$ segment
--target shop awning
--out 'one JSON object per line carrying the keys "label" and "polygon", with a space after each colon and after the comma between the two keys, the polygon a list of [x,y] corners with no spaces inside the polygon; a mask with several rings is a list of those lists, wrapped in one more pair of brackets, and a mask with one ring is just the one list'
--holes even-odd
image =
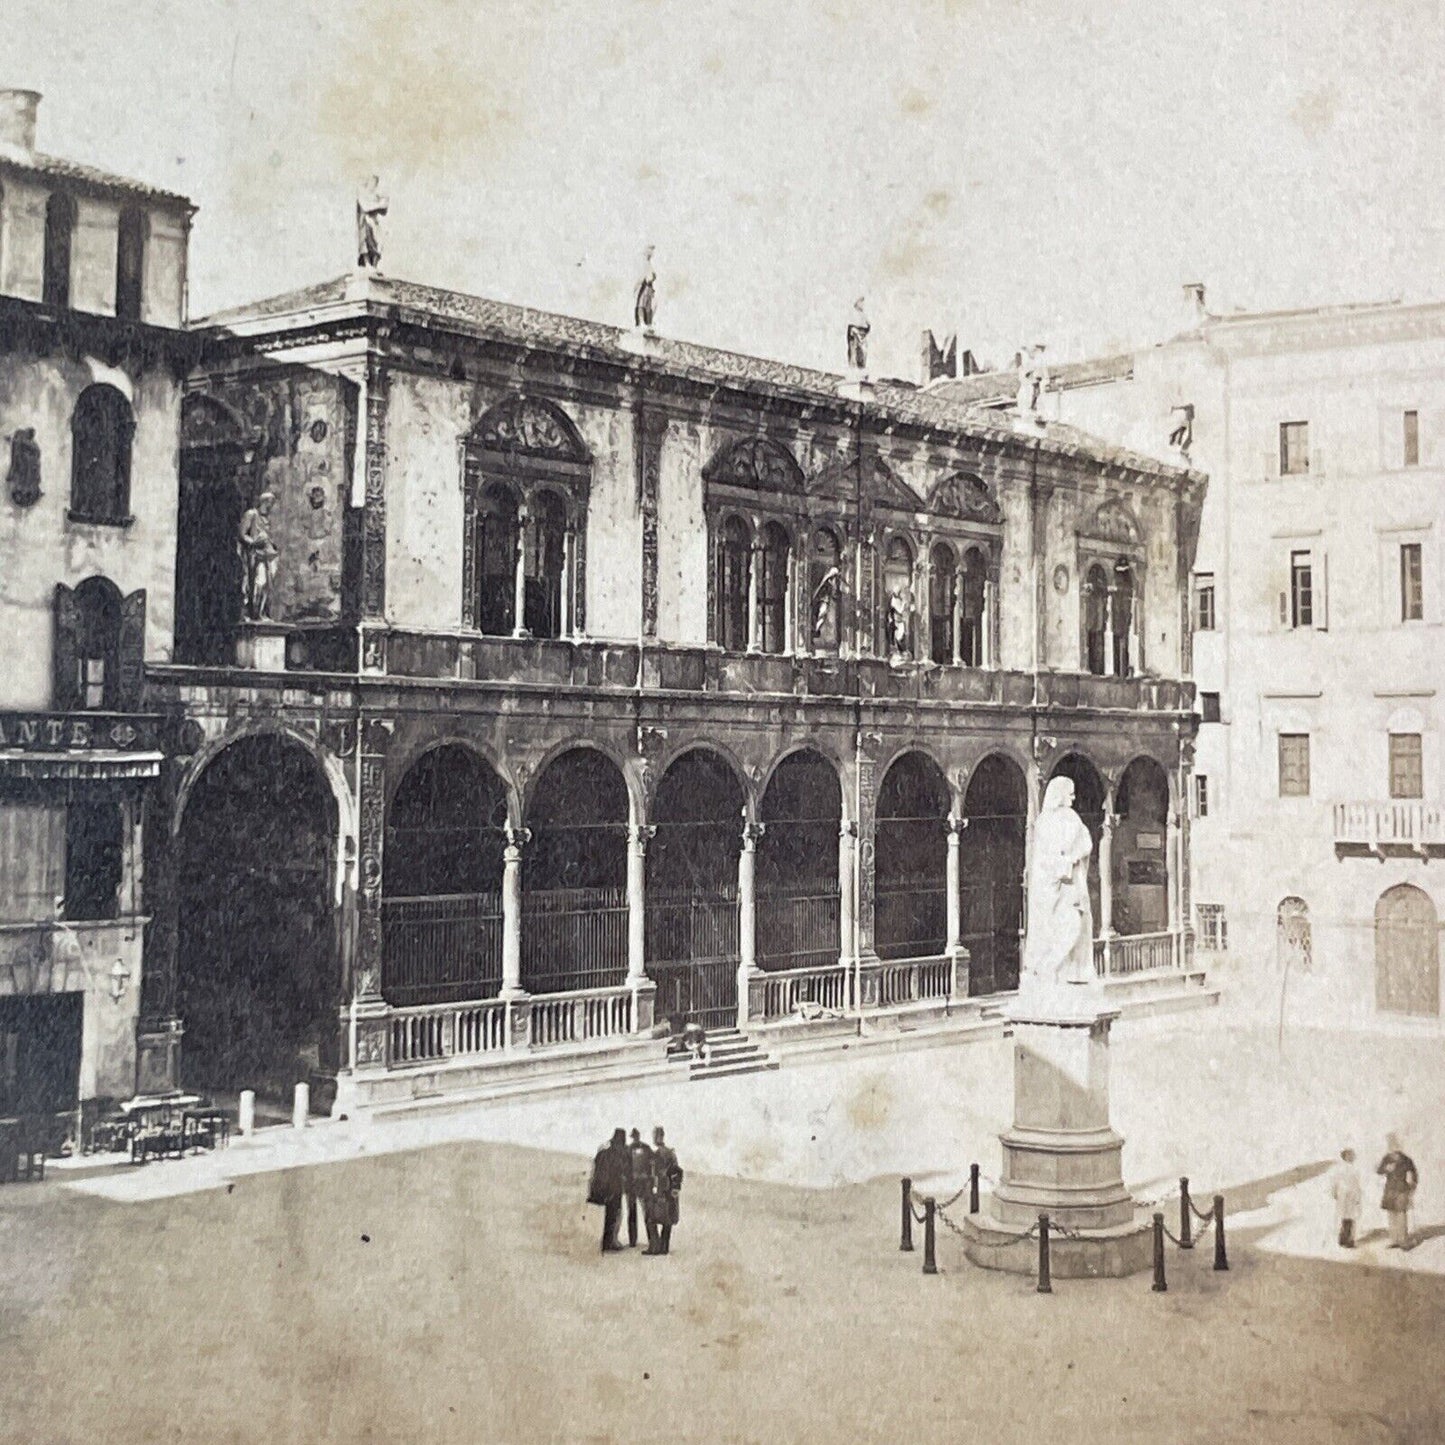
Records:
{"label": "shop awning", "polygon": [[159,776],[164,754],[160,752],[88,750],[77,750],[65,752],[0,751],[0,778],[11,779],[54,780],[87,779],[108,780],[150,778]]}

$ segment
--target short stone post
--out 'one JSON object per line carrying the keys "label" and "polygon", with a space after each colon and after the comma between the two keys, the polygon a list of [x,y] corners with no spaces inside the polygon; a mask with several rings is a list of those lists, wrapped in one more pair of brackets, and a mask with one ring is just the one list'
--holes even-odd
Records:
{"label": "short stone post", "polygon": [[1229,1267],[1227,1256],[1225,1234],[1225,1218],[1224,1199],[1222,1195],[1215,1195],[1213,1202],[1215,1237],[1215,1253],[1213,1267],[1215,1271],[1227,1271]]}
{"label": "short stone post", "polygon": [[936,1201],[934,1197],[930,1196],[925,1199],[924,1242],[924,1258],[922,1272],[926,1275],[933,1275],[938,1273],[936,1262],[936,1238],[935,1231]]}
{"label": "short stone post", "polygon": [[1038,1220],[1039,1237],[1038,1260],[1038,1279],[1036,1293],[1051,1293],[1050,1228],[1048,1213],[1040,1213]]}
{"label": "short stone post", "polygon": [[970,1166],[969,1195],[969,1213],[977,1215],[980,1211],[980,1166],[973,1162]]}
{"label": "short stone post", "polygon": [[1187,1177],[1180,1177],[1180,1229],[1179,1246],[1184,1249],[1193,1249],[1192,1224],[1192,1206],[1189,1190],[1189,1181]]}
{"label": "short stone post", "polygon": [[1163,1212],[1154,1212],[1153,1217],[1153,1275],[1152,1292],[1167,1292],[1165,1268],[1165,1250],[1164,1217]]}
{"label": "short stone post", "polygon": [[298,1129],[303,1129],[307,1126],[309,1115],[309,1083],[301,1082],[295,1085],[292,1120],[293,1128]]}
{"label": "short stone post", "polygon": [[249,1137],[253,1134],[255,1127],[255,1102],[256,1098],[254,1090],[244,1090],[240,1092],[238,1106],[238,1132],[243,1137]]}
{"label": "short stone post", "polygon": [[912,1252],[914,1248],[911,1227],[912,1223],[911,1204],[912,1179],[905,1177],[901,1180],[901,1219],[900,1250],[904,1252]]}

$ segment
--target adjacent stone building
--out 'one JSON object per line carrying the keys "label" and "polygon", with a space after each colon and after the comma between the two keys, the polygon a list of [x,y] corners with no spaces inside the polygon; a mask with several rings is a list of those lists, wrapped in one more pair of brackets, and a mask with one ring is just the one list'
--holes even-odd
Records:
{"label": "adjacent stone building", "polygon": [[[992,418],[905,383],[841,377],[361,273],[209,320],[181,419],[176,661],[148,669],[154,702],[177,720],[180,744],[162,782],[172,826],[147,959],[145,1034],[185,1032],[180,1074],[189,1085],[284,1089],[303,1076],[342,1110],[453,1088],[534,1057],[622,1047],[691,1012],[711,1028],[966,1007],[1016,984],[1027,829],[1050,775],[1068,772],[1101,848],[1094,888],[1100,970],[1112,978],[1175,978],[1192,969],[1185,814],[1194,728],[1186,603],[1205,478],[1031,419]],[[240,572],[238,528],[266,559],[264,608]],[[1087,604],[1098,576],[1117,599],[1101,621]]]}
{"label": "adjacent stone building", "polygon": [[[5,662],[0,671],[0,1119],[44,1116],[62,1133],[75,1131],[79,1104],[131,1096],[137,1089],[137,1023],[147,911],[141,858],[148,792],[162,770],[165,731],[146,703],[144,666],[171,659],[178,432],[191,340],[184,332],[186,251],[192,208],[183,197],[36,152],[37,94],[4,90],[0,95],[0,613]],[[176,1072],[165,1037],[156,1040],[159,1079]]]}

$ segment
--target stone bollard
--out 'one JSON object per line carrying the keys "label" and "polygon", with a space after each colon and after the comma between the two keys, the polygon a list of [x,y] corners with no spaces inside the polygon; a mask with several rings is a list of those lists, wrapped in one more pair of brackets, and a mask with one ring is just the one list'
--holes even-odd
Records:
{"label": "stone bollard", "polygon": [[1153,1292],[1167,1292],[1165,1268],[1165,1249],[1164,1216],[1162,1212],[1154,1212],[1153,1217],[1153,1279],[1152,1288]]}
{"label": "stone bollard", "polygon": [[925,1208],[924,1259],[922,1272],[927,1275],[937,1274],[935,1225],[936,1203],[934,1197],[930,1196],[925,1199]]}
{"label": "stone bollard", "polygon": [[900,1251],[912,1252],[914,1248],[911,1228],[912,1222],[911,1203],[912,1179],[905,1176],[901,1181],[901,1218]]}
{"label": "stone bollard", "polygon": [[1224,1196],[1214,1195],[1215,1254],[1213,1267],[1215,1271],[1228,1271],[1229,1267],[1226,1249]]}
{"label": "stone bollard", "polygon": [[1184,1249],[1193,1249],[1192,1226],[1192,1205],[1189,1189],[1189,1181],[1187,1177],[1180,1177],[1180,1227],[1179,1246]]}
{"label": "stone bollard", "polygon": [[1051,1293],[1050,1230],[1049,1216],[1045,1213],[1041,1213],[1038,1218],[1039,1238],[1038,1265],[1038,1280],[1036,1293]]}
{"label": "stone bollard", "polygon": [[292,1122],[293,1128],[298,1129],[303,1129],[307,1127],[309,1116],[309,1083],[296,1083],[294,1096]]}
{"label": "stone bollard", "polygon": [[980,1211],[980,1166],[973,1162],[970,1167],[969,1198],[969,1213],[977,1215]]}
{"label": "stone bollard", "polygon": [[249,1137],[253,1134],[255,1127],[255,1092],[251,1090],[242,1090],[239,1096],[238,1113],[238,1132],[243,1137]]}

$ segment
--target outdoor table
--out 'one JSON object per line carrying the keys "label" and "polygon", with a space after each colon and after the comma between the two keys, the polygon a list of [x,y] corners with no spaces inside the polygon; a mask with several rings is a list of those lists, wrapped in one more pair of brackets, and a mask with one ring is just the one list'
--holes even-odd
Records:
{"label": "outdoor table", "polygon": [[214,1149],[218,1144],[229,1145],[229,1118],[223,1109],[208,1107],[185,1110],[182,1115],[182,1131],[185,1147]]}

